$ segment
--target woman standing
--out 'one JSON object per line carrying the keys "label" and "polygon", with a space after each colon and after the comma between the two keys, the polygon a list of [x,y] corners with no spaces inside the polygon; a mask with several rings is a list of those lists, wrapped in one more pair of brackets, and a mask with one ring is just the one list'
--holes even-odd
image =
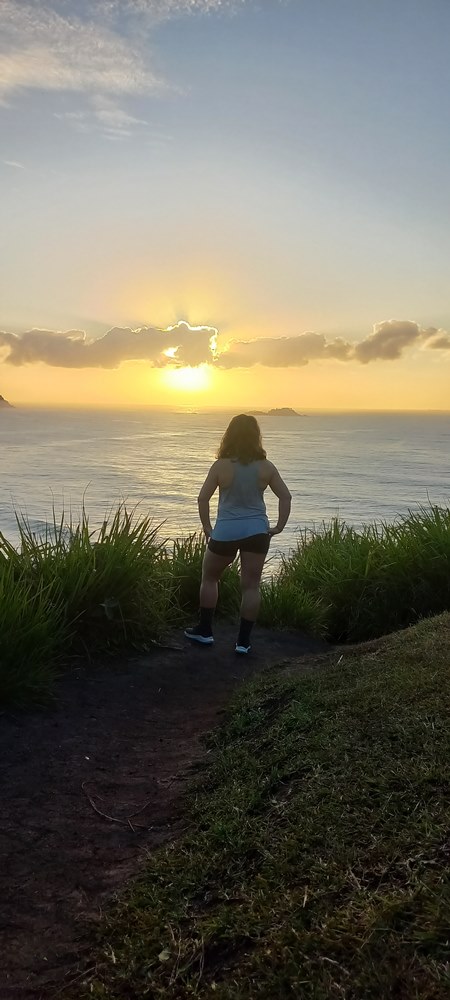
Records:
{"label": "woman standing", "polygon": [[[277,469],[267,458],[262,445],[260,428],[254,416],[241,414],[232,419],[220,444],[217,461],[211,466],[198,497],[199,514],[208,545],[204,556],[200,592],[200,616],[198,625],[185,630],[185,635],[193,641],[205,645],[214,643],[212,621],[218,597],[218,584],[223,571],[234,560],[239,550],[241,565],[241,591],[242,595],[240,627],[235,649],[237,654],[248,654],[251,648],[250,635],[260,606],[260,580],[271,537],[284,529],[290,513],[291,495]],[[270,528],[264,501],[264,492],[268,486],[279,499],[278,521],[274,527]],[[213,529],[210,520],[210,499],[218,487],[219,493],[217,519]]]}

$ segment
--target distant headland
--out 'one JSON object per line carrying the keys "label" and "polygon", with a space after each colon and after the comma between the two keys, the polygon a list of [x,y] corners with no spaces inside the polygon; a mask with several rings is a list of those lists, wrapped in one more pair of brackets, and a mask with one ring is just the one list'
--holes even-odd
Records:
{"label": "distant headland", "polygon": [[259,416],[275,416],[286,417],[284,416],[293,417],[302,417],[306,414],[302,414],[289,407],[282,407],[280,408],[273,408],[267,411],[250,411],[250,415]]}
{"label": "distant headland", "polygon": [[13,408],[12,404],[10,404],[1,394],[0,396],[0,408]]}

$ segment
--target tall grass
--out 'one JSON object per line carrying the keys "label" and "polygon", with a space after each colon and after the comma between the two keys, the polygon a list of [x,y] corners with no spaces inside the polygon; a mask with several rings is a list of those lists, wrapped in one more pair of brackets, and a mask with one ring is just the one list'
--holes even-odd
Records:
{"label": "tall grass", "polygon": [[277,584],[282,593],[297,588],[322,604],[328,627],[328,637],[331,641],[354,642],[369,639],[410,625],[422,618],[450,608],[450,510],[431,505],[409,513],[392,524],[383,522],[366,526],[359,532],[336,518],[313,534],[304,532],[294,552],[283,561]]}
{"label": "tall grass", "polygon": [[[20,554],[16,559],[31,582],[42,584],[53,594],[62,595],[66,622],[92,641],[104,640],[109,633],[117,641],[132,640],[142,633],[143,621],[146,635],[159,636],[164,631],[169,610],[169,587],[162,570],[161,558],[164,542],[157,539],[159,528],[149,517],[138,517],[136,508],[129,513],[122,503],[96,530],[90,527],[88,515],[83,507],[80,523],[66,522],[64,513],[47,528],[44,536],[37,537],[24,519],[18,519],[20,538]],[[116,622],[116,628],[111,628],[111,622]]]}
{"label": "tall grass", "polygon": [[[180,621],[187,614],[196,614],[198,610],[203,557],[206,549],[206,542],[203,533],[194,533],[179,539],[172,540],[171,547],[166,547],[166,567],[171,580],[173,603],[179,612]],[[231,616],[237,613],[240,601],[240,584],[237,564],[233,563],[224,573],[219,585],[219,596],[217,612],[225,616]]]}
{"label": "tall grass", "polygon": [[61,652],[68,637],[62,600],[40,581],[37,585],[33,585],[25,574],[18,573],[15,564],[2,559],[0,563],[0,703],[13,702],[21,706],[31,702],[42,703],[47,700],[49,692],[57,671],[58,656]]}
{"label": "tall grass", "polygon": [[[122,505],[106,517],[99,529],[92,529],[85,509],[78,523],[55,516],[43,535],[37,536],[23,517],[17,517],[21,545],[16,550],[0,533],[0,698],[23,700],[44,697],[54,672],[55,659],[59,654],[128,646],[159,638],[197,612],[202,561],[205,549],[204,535],[196,533],[172,542],[160,536],[161,526]],[[283,560],[277,573],[263,582],[260,623],[272,627],[291,627],[322,636],[333,642],[355,642],[383,635],[450,608],[450,509],[429,505],[391,523],[370,524],[359,531],[336,518],[316,532],[303,532],[295,550]],[[220,583],[218,613],[229,617],[238,615],[240,592],[238,565],[230,566]]]}
{"label": "tall grass", "polygon": [[261,625],[274,628],[287,628],[298,629],[317,636],[326,637],[328,632],[328,609],[324,603],[319,597],[310,594],[293,580],[273,577],[261,584],[261,605],[258,620]]}
{"label": "tall grass", "polygon": [[24,518],[16,517],[21,541],[18,551],[0,534],[0,583],[2,599],[0,613],[0,692],[3,699],[14,700],[44,698],[54,672],[53,661],[58,651],[67,655],[88,650],[117,648],[160,638],[175,622],[171,583],[164,561],[164,542],[157,537],[159,529],[148,517],[138,517],[136,510],[129,512],[121,504],[96,531],[90,527],[88,515],[84,509],[79,523],[66,522],[64,513],[53,521],[40,536],[35,535]]}

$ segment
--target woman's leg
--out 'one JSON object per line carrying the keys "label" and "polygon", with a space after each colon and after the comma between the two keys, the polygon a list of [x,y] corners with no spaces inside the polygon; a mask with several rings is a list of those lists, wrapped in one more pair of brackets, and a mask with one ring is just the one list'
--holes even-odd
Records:
{"label": "woman's leg", "polygon": [[247,651],[250,645],[250,634],[252,626],[257,619],[260,603],[260,583],[263,568],[267,553],[257,553],[245,551],[241,551],[241,589],[242,593],[241,608],[241,620],[237,646],[237,651]]}
{"label": "woman's leg", "polygon": [[214,642],[212,631],[212,622],[218,596],[218,584],[221,576],[226,567],[233,561],[235,554],[225,555],[218,555],[207,548],[203,560],[202,577],[200,589],[200,605],[199,624],[193,627],[185,629],[185,636],[200,644],[210,644]]}
{"label": "woman's leg", "polygon": [[227,566],[233,562],[234,556],[230,555],[218,555],[207,548],[204,556],[202,570],[202,578],[200,588],[200,607],[215,609],[218,597],[218,584],[221,576]]}

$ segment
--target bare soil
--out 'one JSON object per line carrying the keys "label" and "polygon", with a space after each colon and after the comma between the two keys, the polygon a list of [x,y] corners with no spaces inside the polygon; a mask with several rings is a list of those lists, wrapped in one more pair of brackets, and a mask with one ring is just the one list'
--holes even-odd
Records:
{"label": "bare soil", "polygon": [[93,925],[109,897],[137,872],[147,854],[165,841],[175,838],[183,828],[183,797],[189,777],[205,755],[203,736],[214,727],[236,687],[246,678],[284,660],[301,657],[299,668],[327,645],[294,632],[277,632],[258,628],[250,657],[237,657],[234,653],[234,627],[224,624],[217,627],[214,647],[198,647],[178,634],[149,655],[124,657],[101,663],[77,663],[59,680],[55,705],[44,710],[0,715],[0,970],[0,1000],[55,997],[72,978],[88,950]]}

